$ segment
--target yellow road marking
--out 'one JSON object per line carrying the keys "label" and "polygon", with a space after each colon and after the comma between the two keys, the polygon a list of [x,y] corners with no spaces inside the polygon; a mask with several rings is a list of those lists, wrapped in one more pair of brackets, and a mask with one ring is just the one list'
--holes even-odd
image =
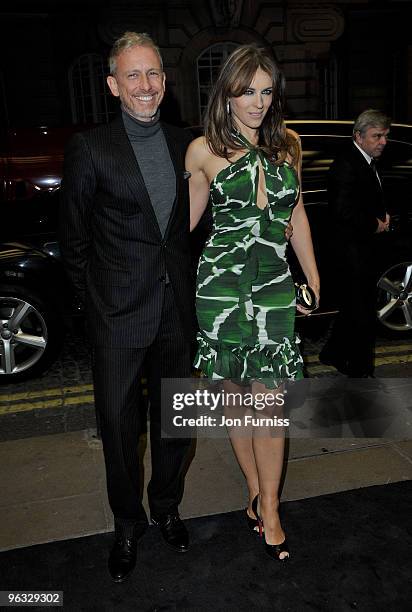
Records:
{"label": "yellow road marking", "polygon": [[381,358],[377,358],[375,361],[375,365],[378,366],[393,363],[408,363],[412,362],[412,354],[409,354],[405,355],[398,355],[385,357]]}
{"label": "yellow road marking", "polygon": [[0,403],[4,403],[19,400],[27,400],[45,397],[59,396],[67,394],[84,392],[93,390],[93,384],[85,384],[61,388],[61,387],[50,389],[40,389],[35,391],[19,392],[6,395],[0,394]]}
{"label": "yellow road marking", "polygon": [[[375,359],[375,366],[388,365],[386,364],[397,363],[401,364],[406,363],[412,363],[412,355],[396,355],[392,356],[382,357]],[[337,371],[332,366],[318,365],[314,365],[307,368],[309,374],[314,374],[332,372]]]}
{"label": "yellow road marking", "polygon": [[59,408],[65,406],[70,406],[82,404],[94,404],[94,395],[91,394],[74,397],[68,397],[36,402],[16,404],[0,407],[0,415],[17,413],[35,410],[51,408]]}
{"label": "yellow road marking", "polygon": [[[404,344],[402,345],[384,346],[380,346],[375,348],[375,354],[384,354],[400,352],[412,351],[412,344]],[[318,362],[318,355],[310,355],[304,356],[304,361],[307,363]],[[327,365],[323,367],[328,367]]]}
{"label": "yellow road marking", "polygon": [[375,348],[375,354],[378,353],[384,353],[382,354],[389,353],[393,353],[397,351],[403,352],[406,351],[412,351],[412,345],[410,344],[403,344],[399,345],[379,346]]}

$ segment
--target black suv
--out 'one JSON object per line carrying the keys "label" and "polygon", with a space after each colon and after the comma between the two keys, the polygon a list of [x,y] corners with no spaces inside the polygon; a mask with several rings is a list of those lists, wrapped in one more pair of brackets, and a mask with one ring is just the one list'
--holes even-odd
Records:
{"label": "black suv", "polygon": [[[55,234],[61,173],[63,146],[69,130],[47,130],[43,128],[30,136],[35,141],[43,141],[43,145],[33,149],[29,155],[15,148],[2,153],[0,164],[3,181],[0,195],[1,217],[0,244],[0,381],[9,382],[35,376],[46,370],[56,357],[63,339],[65,323],[81,312],[80,304],[71,290],[61,264]],[[380,161],[380,170],[391,220],[391,231],[386,234],[381,260],[376,262],[379,291],[377,314],[379,321],[387,328],[397,333],[412,329],[412,126],[394,124],[391,128],[390,139]],[[343,144],[351,138],[353,123],[348,121],[307,121],[287,121],[289,126],[301,135],[303,150],[303,196],[312,231],[315,250],[322,281],[322,300],[318,316],[336,312],[335,294],[336,282],[334,263],[329,254],[331,237],[329,233],[326,184],[328,168]],[[296,280],[300,280],[301,272],[291,252],[290,259]],[[193,242],[198,252],[202,237],[202,231],[197,231]],[[30,141],[25,134],[24,143]]]}

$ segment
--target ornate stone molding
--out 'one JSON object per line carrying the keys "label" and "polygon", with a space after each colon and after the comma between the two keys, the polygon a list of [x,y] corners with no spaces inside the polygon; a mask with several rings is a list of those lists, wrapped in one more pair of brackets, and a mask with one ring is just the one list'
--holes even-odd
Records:
{"label": "ornate stone molding", "polygon": [[239,26],[242,9],[243,0],[209,0],[214,22],[217,27],[235,27]]}
{"label": "ornate stone molding", "polygon": [[311,5],[305,5],[288,9],[288,33],[290,39],[302,42],[328,42],[338,39],[344,31],[344,17],[339,9],[331,6],[315,6]]}

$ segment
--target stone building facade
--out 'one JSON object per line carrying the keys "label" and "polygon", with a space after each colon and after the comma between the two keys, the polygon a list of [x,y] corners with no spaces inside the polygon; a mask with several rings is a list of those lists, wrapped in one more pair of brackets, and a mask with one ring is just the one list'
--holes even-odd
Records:
{"label": "stone building facade", "polygon": [[219,61],[237,45],[251,42],[271,47],[286,76],[286,113],[288,117],[311,118],[350,118],[365,107],[372,106],[383,108],[398,120],[412,122],[412,38],[406,25],[412,15],[411,3],[374,0],[309,1],[299,0],[114,0],[108,3],[101,0],[37,0],[35,12],[30,2],[15,0],[13,12],[4,7],[0,9],[1,27],[0,92],[3,124],[41,124],[94,123],[108,120],[115,108],[105,85],[106,59],[113,40],[126,30],[147,31],[161,47],[167,76],[168,94],[165,104],[167,118],[189,125],[199,124],[210,84]]}

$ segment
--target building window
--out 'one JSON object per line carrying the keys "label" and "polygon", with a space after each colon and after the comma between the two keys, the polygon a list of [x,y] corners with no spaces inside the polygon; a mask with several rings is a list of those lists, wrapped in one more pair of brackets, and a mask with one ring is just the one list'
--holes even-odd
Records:
{"label": "building window", "polygon": [[228,42],[216,44],[208,48],[198,57],[197,64],[198,85],[199,99],[199,115],[202,121],[204,114],[206,108],[211,88],[217,77],[221,65],[227,58],[239,45],[235,43]]}
{"label": "building window", "polygon": [[116,110],[109,90],[106,81],[108,70],[102,57],[97,54],[85,54],[76,59],[70,67],[68,76],[72,115],[73,124],[103,123],[107,123],[111,117],[115,114]]}

